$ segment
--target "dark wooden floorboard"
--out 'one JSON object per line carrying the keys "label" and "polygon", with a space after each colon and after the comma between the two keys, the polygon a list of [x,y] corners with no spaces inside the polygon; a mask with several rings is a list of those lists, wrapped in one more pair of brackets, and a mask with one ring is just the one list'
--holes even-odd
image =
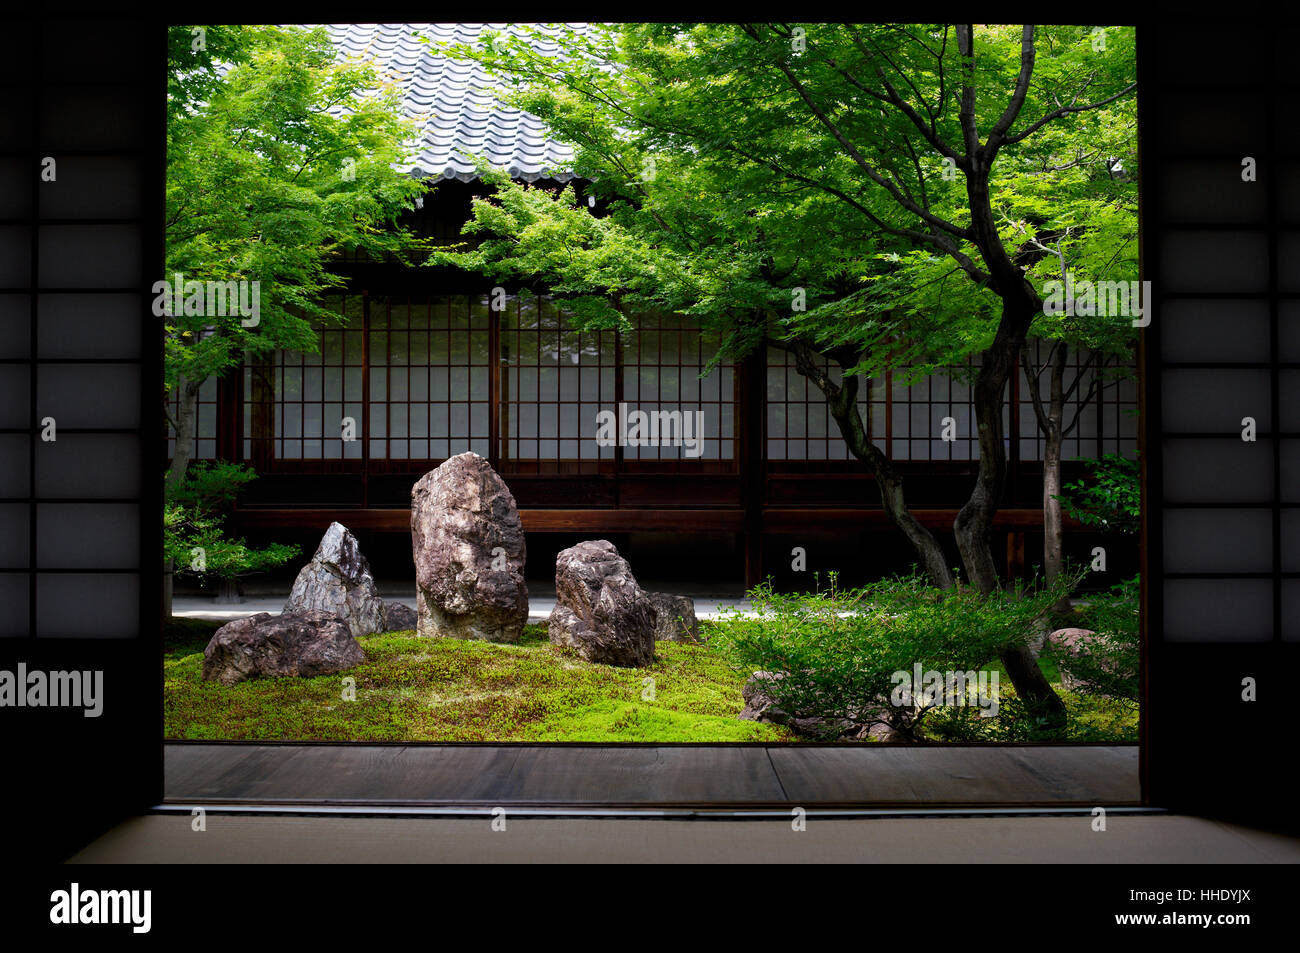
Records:
{"label": "dark wooden floorboard", "polygon": [[1115,749],[1087,748],[928,747],[892,748],[772,748],[771,758],[790,801],[814,803],[839,802],[894,804],[1071,803],[1127,803],[1139,799],[1136,748],[1131,755],[1116,757]]}
{"label": "dark wooden floorboard", "polygon": [[1136,746],[1047,747],[681,747],[274,745],[166,744],[166,798],[171,801],[237,802],[276,801],[415,804],[648,805],[843,804],[847,805],[1130,804],[1140,800]]}
{"label": "dark wooden floorboard", "polygon": [[165,745],[165,791],[182,790],[192,797],[249,798],[273,796],[270,792],[276,789],[271,780],[289,761],[303,753],[302,746],[249,745]]}
{"label": "dark wooden floorboard", "polygon": [[1032,755],[1041,749],[1012,748],[1006,749],[1011,760],[1022,769],[1034,775],[1043,785],[1056,791],[1062,799],[1100,803],[1114,803],[1138,799],[1138,749],[1134,746],[1090,747],[1091,758],[1081,759],[1070,753],[1079,749],[1047,748],[1039,758]]}
{"label": "dark wooden floorboard", "polygon": [[520,757],[506,783],[508,795],[519,801],[532,802],[632,804],[636,803],[777,802],[786,800],[764,748],[724,748],[707,751],[688,748],[585,748],[520,748]]}
{"label": "dark wooden floorboard", "polygon": [[864,759],[845,748],[769,748],[769,756],[789,800],[794,803],[841,802],[876,800],[894,802],[919,800],[920,796],[914,781],[915,767],[906,758],[896,755],[890,759],[890,770],[883,770],[880,759]]}

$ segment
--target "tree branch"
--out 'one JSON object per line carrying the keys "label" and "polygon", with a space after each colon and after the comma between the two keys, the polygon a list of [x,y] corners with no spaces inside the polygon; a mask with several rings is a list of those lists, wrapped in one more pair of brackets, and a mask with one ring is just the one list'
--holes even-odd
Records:
{"label": "tree branch", "polygon": [[[959,168],[966,168],[967,156],[960,153],[938,137],[934,114],[922,100],[923,105],[932,120],[927,124],[921,117],[906,101],[889,81],[883,69],[877,65],[876,72],[886,91],[888,101],[907,117],[932,147],[945,157],[953,159]],[[874,55],[861,38],[857,30],[849,26],[849,32],[855,44],[868,59],[873,59]],[[943,99],[942,68],[942,61],[940,58],[940,94],[939,109],[942,110]],[[904,73],[904,80],[911,81]]]}
{"label": "tree branch", "polygon": [[[776,66],[783,73],[794,90],[816,118],[840,144],[842,149],[872,181],[886,189],[896,202],[926,222],[964,240],[973,240],[973,236],[969,229],[961,228],[946,220],[934,215],[910,198],[896,185],[872,166],[824,110],[819,107],[805,86],[785,63],[777,62]],[[762,40],[754,29],[747,26],[742,26],[743,30],[757,42]]]}
{"label": "tree branch", "polygon": [[1003,144],[1013,144],[1022,141],[1048,123],[1069,114],[1082,112],[1102,107],[1123,97],[1136,89],[1138,83],[1134,82],[1117,93],[1104,99],[1081,106],[1070,105],[1061,107],[1045,115],[1023,130],[1006,138]]}
{"label": "tree branch", "polygon": [[996,122],[990,132],[984,148],[990,162],[1003,144],[1005,135],[1021,111],[1027,94],[1035,62],[1034,25],[1024,25],[1022,29],[1021,52],[1021,63],[1016,83],[1010,103]]}
{"label": "tree branch", "polygon": [[1029,370],[1035,366],[1029,357],[1028,343],[1021,345],[1021,360],[1029,385],[1033,408],[1040,428],[1043,433],[1048,433],[1050,428],[1049,420],[1043,405],[1039,388],[1038,379],[1041,375],[1041,369],[1036,368],[1033,376],[1029,377]]}

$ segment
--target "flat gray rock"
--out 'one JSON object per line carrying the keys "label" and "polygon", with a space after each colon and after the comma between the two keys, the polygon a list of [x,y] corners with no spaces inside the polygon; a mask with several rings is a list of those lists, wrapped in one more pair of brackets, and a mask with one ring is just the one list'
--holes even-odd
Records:
{"label": "flat gray rock", "polygon": [[202,676],[205,681],[216,681],[229,687],[250,678],[281,676],[309,677],[342,672],[364,661],[364,653],[344,623],[331,613],[311,610],[275,614],[263,613],[233,621],[218,629],[205,649]]}

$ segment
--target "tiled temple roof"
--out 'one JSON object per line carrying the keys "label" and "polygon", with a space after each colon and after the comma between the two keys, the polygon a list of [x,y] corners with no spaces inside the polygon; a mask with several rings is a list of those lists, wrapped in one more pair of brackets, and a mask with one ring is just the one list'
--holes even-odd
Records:
{"label": "tiled temple roof", "polygon": [[[421,124],[421,133],[414,157],[404,171],[422,178],[471,181],[477,177],[474,156],[483,156],[518,180],[529,181],[546,178],[564,181],[572,178],[573,148],[551,138],[539,117],[503,105],[497,96],[506,86],[475,63],[450,58],[438,52],[441,43],[475,43],[485,30],[513,34],[517,31],[509,24],[416,24],[325,25],[342,56],[359,56],[378,65],[385,79],[400,86],[407,115]],[[541,51],[550,55],[558,54],[558,43],[534,40]],[[430,40],[422,43],[415,34]]]}

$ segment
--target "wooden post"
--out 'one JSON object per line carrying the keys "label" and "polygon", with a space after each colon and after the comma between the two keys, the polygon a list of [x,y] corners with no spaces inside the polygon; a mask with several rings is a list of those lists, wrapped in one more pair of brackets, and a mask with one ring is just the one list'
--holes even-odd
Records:
{"label": "wooden post", "polygon": [[1023,531],[1015,530],[1008,530],[1006,537],[1007,569],[1007,577],[1009,582],[1013,580],[1023,578],[1025,569],[1025,536]]}
{"label": "wooden post", "polygon": [[370,346],[370,301],[367,289],[361,292],[363,301],[362,316],[362,410],[361,433],[362,447],[361,458],[362,494],[362,508],[367,509],[369,504],[368,483],[370,464],[370,435],[371,431],[370,418],[371,409],[370,400],[370,367],[371,363]]}
{"label": "wooden post", "polygon": [[[488,351],[489,355],[488,373],[489,413],[489,464],[500,473],[503,460],[508,459],[508,387],[509,373],[507,365],[508,355],[501,341],[500,314],[491,308],[489,299]],[[519,303],[517,297],[515,303],[518,311]]]}
{"label": "wooden post", "polygon": [[[614,332],[615,364],[615,397],[614,412],[618,413],[620,403],[625,399],[624,388],[623,335],[617,328]],[[623,474],[624,450],[622,440],[616,440],[614,451],[613,507],[617,510],[621,505],[621,482]],[[635,334],[639,335],[640,321],[638,316]]]}
{"label": "wooden post", "polygon": [[220,460],[235,463],[241,460],[240,432],[242,423],[242,404],[243,370],[242,365],[233,368],[217,380],[216,458]]}
{"label": "wooden post", "polygon": [[275,368],[273,355],[261,354],[254,358],[246,372],[251,374],[251,392],[252,409],[250,425],[250,457],[253,468],[260,474],[268,472],[275,458],[274,412],[273,403],[276,396],[273,378]]}
{"label": "wooden post", "polygon": [[766,486],[765,448],[766,378],[766,345],[761,346],[744,360],[736,378],[739,391],[737,402],[739,417],[739,458],[744,514],[744,527],[742,535],[745,587],[750,588],[762,582],[763,509]]}
{"label": "wooden post", "polygon": [[1010,377],[1010,392],[1008,422],[1008,484],[1011,500],[1019,500],[1021,489],[1020,441],[1020,418],[1021,400],[1020,381],[1022,372],[1019,361],[1019,351],[1013,359]]}

